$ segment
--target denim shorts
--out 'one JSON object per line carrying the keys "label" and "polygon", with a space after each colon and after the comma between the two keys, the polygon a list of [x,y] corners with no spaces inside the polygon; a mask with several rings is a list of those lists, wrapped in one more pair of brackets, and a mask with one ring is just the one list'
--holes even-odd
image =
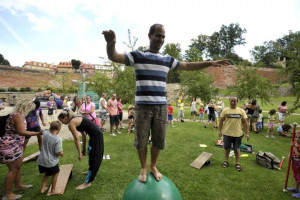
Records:
{"label": "denim shorts", "polygon": [[136,130],[135,135],[135,140],[134,144],[137,149],[143,149],[147,147],[148,139],[151,132],[151,137],[152,145],[159,149],[164,149],[165,145],[166,128],[167,122],[167,116],[168,114],[167,109],[167,105],[142,105],[138,104],[136,105],[135,106],[135,126]]}

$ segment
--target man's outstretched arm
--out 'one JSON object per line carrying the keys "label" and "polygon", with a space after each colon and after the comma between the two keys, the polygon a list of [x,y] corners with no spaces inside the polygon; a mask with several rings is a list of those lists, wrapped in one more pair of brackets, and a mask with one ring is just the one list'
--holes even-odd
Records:
{"label": "man's outstretched arm", "polygon": [[226,59],[222,60],[212,61],[194,62],[180,62],[180,64],[178,68],[178,70],[198,70],[213,66],[214,67],[219,67],[224,65],[226,66],[231,64],[230,60],[229,59]]}
{"label": "man's outstretched arm", "polygon": [[115,48],[116,40],[116,36],[114,32],[115,31],[110,30],[106,30],[108,31],[103,31],[102,34],[103,34],[105,39],[107,43],[107,54],[109,59],[114,62],[125,64],[125,56],[126,55],[117,53],[116,49]]}

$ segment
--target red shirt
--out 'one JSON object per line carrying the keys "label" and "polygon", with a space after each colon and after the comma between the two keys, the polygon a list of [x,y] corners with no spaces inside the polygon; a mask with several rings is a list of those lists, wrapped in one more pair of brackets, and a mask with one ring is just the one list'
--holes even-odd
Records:
{"label": "red shirt", "polygon": [[173,107],[172,106],[168,106],[168,115],[172,115],[173,111]]}
{"label": "red shirt", "polygon": [[202,108],[199,109],[200,114],[204,114],[204,109]]}

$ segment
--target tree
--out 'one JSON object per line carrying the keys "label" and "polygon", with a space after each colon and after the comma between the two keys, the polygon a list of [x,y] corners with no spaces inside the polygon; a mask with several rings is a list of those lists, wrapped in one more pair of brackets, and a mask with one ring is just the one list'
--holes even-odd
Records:
{"label": "tree", "polygon": [[255,46],[250,52],[252,55],[257,65],[261,65],[270,66],[277,61],[277,56],[280,54],[274,50],[274,46],[276,46],[276,44],[274,41],[271,41],[267,42],[263,42],[265,43],[261,46]]}
{"label": "tree", "polygon": [[138,40],[138,38],[134,36],[132,38],[130,29],[128,29],[128,43],[124,42],[123,43],[130,49],[132,50],[130,51],[134,51],[135,50],[135,46]]}
{"label": "tree", "polygon": [[219,30],[219,35],[221,46],[222,54],[223,56],[227,56],[229,53],[233,53],[234,52],[233,50],[234,46],[239,45],[243,45],[247,42],[245,42],[245,38],[242,37],[243,34],[247,32],[245,28],[243,30],[238,23],[236,24],[231,23],[229,26],[222,25],[220,31]]}
{"label": "tree", "polygon": [[75,70],[76,73],[78,68],[79,70],[81,63],[81,62],[82,61],[73,59],[71,60],[72,66]]}
{"label": "tree", "polygon": [[260,98],[262,103],[262,104],[266,102],[270,102],[270,98],[272,93],[274,92],[274,88],[269,79],[262,77],[257,71],[258,68],[254,67],[238,67],[237,74],[237,79],[235,84],[233,87],[229,88],[229,94],[233,94],[232,93],[237,95],[239,99],[247,99]]}
{"label": "tree", "polygon": [[201,100],[205,102],[209,102],[215,90],[215,89],[212,84],[213,84],[213,81],[211,77],[203,73],[205,72],[199,71],[182,71],[180,74],[180,80],[181,78],[180,87],[180,93],[182,93],[191,97],[200,98],[201,98]]}
{"label": "tree", "polygon": [[134,104],[135,96],[135,85],[136,87],[135,79],[135,75],[133,67],[125,67],[125,69],[123,70],[121,69],[121,65],[116,63],[113,63],[115,75],[116,75],[112,82],[112,86],[115,93],[116,91],[117,96],[122,98],[122,102],[125,103],[127,103]]}
{"label": "tree", "polygon": [[0,65],[6,65],[10,66],[10,64],[8,60],[4,58],[4,57],[1,53],[0,56]]}
{"label": "tree", "polygon": [[[170,44],[166,44],[163,51],[163,54],[167,54],[171,56],[180,61],[182,60],[181,49],[180,44],[168,43]],[[177,70],[173,70],[169,72],[167,78],[167,83],[176,83],[180,82],[179,74]]]}
{"label": "tree", "polygon": [[203,61],[201,49],[200,51],[198,48],[194,47],[189,46],[191,47],[185,51],[185,56],[184,56],[186,61],[191,62]]}
{"label": "tree", "polygon": [[79,89],[78,85],[76,84],[72,84],[72,81],[71,74],[64,74],[60,76],[57,76],[55,80],[55,81],[48,82],[44,82],[44,87],[47,88],[53,92],[59,93],[60,94],[64,96],[64,95],[72,93],[76,93]]}
{"label": "tree", "polygon": [[87,90],[90,90],[94,92],[99,96],[103,95],[102,94],[102,93],[106,93],[111,90],[111,85],[112,79],[104,72],[100,71],[96,71],[90,76],[89,76],[84,80],[86,83]]}

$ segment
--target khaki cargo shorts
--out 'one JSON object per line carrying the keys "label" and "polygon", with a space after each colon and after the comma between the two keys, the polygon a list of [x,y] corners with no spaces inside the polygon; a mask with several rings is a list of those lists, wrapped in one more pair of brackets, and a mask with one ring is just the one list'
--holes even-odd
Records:
{"label": "khaki cargo shorts", "polygon": [[146,105],[142,104],[144,105],[135,105],[135,139],[134,146],[138,149],[143,149],[147,147],[148,139],[151,131],[151,137],[152,145],[159,149],[164,149],[165,145],[165,141],[167,121],[167,105]]}

